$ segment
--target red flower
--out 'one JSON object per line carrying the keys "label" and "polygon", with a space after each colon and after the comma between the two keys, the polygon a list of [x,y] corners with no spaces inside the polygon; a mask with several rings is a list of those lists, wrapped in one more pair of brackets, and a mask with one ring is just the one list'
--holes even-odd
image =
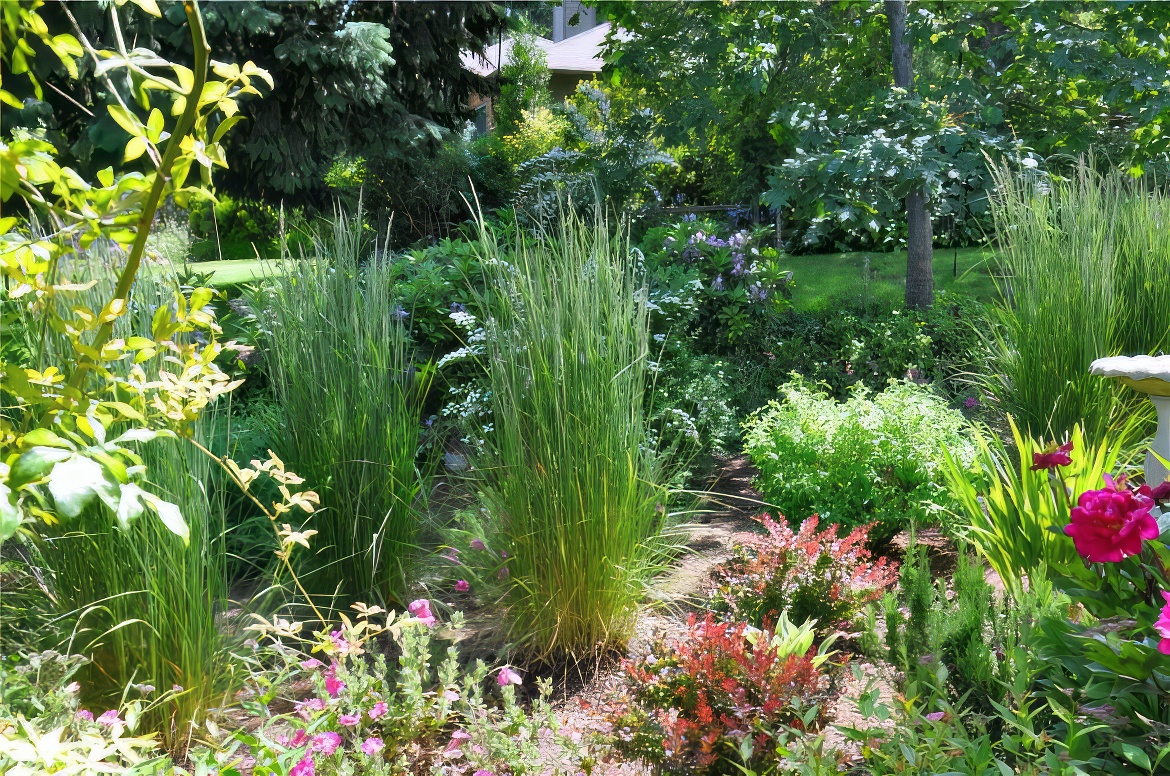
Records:
{"label": "red flower", "polygon": [[1059,466],[1069,466],[1072,462],[1070,454],[1074,444],[1070,441],[1058,447],[1053,441],[1044,450],[1033,454],[1033,464],[1030,470],[1053,469]]}
{"label": "red flower", "polygon": [[1106,487],[1082,493],[1070,514],[1070,524],[1064,527],[1064,533],[1073,538],[1077,552],[1090,562],[1117,562],[1141,552],[1143,540],[1156,538],[1159,534],[1157,523],[1150,513],[1153,506],[1152,499],[1127,487],[1124,474],[1115,479],[1105,474]]}
{"label": "red flower", "polygon": [[1148,484],[1142,484],[1137,491],[1142,495],[1150,498],[1155,501],[1163,501],[1170,497],[1170,479],[1168,479],[1152,489]]}

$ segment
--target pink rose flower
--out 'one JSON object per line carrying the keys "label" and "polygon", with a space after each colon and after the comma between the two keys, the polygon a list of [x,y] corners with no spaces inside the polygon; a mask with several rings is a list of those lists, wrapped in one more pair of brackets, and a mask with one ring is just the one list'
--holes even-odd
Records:
{"label": "pink rose flower", "polygon": [[458,580],[455,586],[456,591],[461,593],[465,593],[469,591],[470,587],[469,583],[465,580],[460,579],[462,580]]}
{"label": "pink rose flower", "polygon": [[360,722],[360,715],[356,714],[347,714],[338,716],[338,721],[340,725],[348,727],[357,726]]}
{"label": "pink rose flower", "polygon": [[306,754],[302,759],[295,764],[289,772],[289,776],[315,776],[315,769],[313,760],[310,754]]}
{"label": "pink rose flower", "polygon": [[1158,649],[1161,653],[1170,655],[1170,592],[1164,591],[1160,591],[1165,603],[1160,613],[1160,617],[1153,626],[1162,638],[1159,643]]}
{"label": "pink rose flower", "polygon": [[94,715],[90,711],[83,709],[80,710],[75,713],[75,718],[80,721],[86,721],[90,722],[94,721]]}
{"label": "pink rose flower", "polygon": [[97,718],[97,722],[105,726],[110,727],[125,724],[120,718],[117,711],[112,709],[106,711]]}
{"label": "pink rose flower", "polygon": [[332,755],[341,744],[341,738],[339,734],[335,732],[325,732],[315,735],[312,740],[311,747],[313,752],[319,753],[327,757]]}
{"label": "pink rose flower", "polygon": [[523,682],[520,675],[507,666],[504,666],[500,668],[497,678],[497,681],[500,687],[505,687],[509,685],[519,685]]}
{"label": "pink rose flower", "polygon": [[382,739],[378,737],[369,737],[362,742],[361,749],[365,754],[372,757],[380,752],[384,747],[384,743]]}
{"label": "pink rose flower", "polygon": [[410,613],[428,627],[432,627],[436,623],[436,619],[432,614],[430,610],[428,599],[418,599],[409,604],[408,609]]}
{"label": "pink rose flower", "polygon": [[1159,534],[1157,523],[1150,513],[1154,503],[1151,499],[1128,488],[1123,475],[1115,479],[1105,474],[1106,487],[1082,493],[1070,514],[1070,524],[1064,527],[1064,533],[1072,537],[1077,551],[1089,562],[1117,562],[1141,552],[1143,540],[1156,538]]}
{"label": "pink rose flower", "polygon": [[374,721],[385,715],[387,713],[388,709],[387,703],[383,701],[378,701],[368,712],[369,718]]}

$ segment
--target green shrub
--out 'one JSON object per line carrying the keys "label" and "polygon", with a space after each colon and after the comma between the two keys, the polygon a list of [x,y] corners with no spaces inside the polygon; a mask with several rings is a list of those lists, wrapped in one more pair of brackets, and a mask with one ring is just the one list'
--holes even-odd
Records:
{"label": "green shrub", "polygon": [[970,461],[975,451],[966,435],[966,420],[928,389],[908,381],[892,384],[883,392],[874,394],[858,386],[847,401],[838,402],[798,378],[780,388],[784,401],[773,401],[745,421],[745,448],[760,472],[758,485],[766,501],[787,516],[820,515],[823,519],[849,527],[871,523],[870,541],[880,544],[910,524],[938,521],[948,501],[941,468],[944,447],[961,460]]}
{"label": "green shrub", "polygon": [[188,215],[188,226],[193,242],[190,249],[192,261],[209,261],[223,259],[254,259],[258,252],[261,257],[268,258],[278,256],[278,234],[280,230],[280,214],[274,207],[263,203],[236,199],[222,193],[215,201],[200,197],[191,199]]}
{"label": "green shrub", "polygon": [[495,430],[487,438],[489,457],[478,469],[486,507],[501,538],[488,546],[508,552],[507,572],[512,582],[507,599],[513,637],[538,656],[584,654],[625,643],[631,631],[643,584],[656,565],[656,539],[664,526],[666,496],[661,462],[650,440],[645,404],[650,358],[647,300],[644,283],[621,231],[612,233],[600,214],[587,223],[569,213],[552,232],[540,232],[534,241],[517,241],[505,263],[493,233],[483,231],[480,260],[491,296],[480,296],[478,313],[486,328],[485,358]]}
{"label": "green shrub", "polygon": [[810,311],[789,309],[773,317],[723,356],[729,363],[737,390],[736,405],[748,412],[761,406],[774,395],[774,388],[796,370],[809,381],[823,387],[835,398],[845,399],[853,385],[863,384],[878,392],[892,380],[911,378],[932,383],[950,397],[970,396],[969,374],[979,372],[985,359],[985,346],[979,333],[986,328],[985,306],[969,299],[948,294],[927,311],[886,308],[863,310],[847,303]]}
{"label": "green shrub", "polygon": [[340,213],[333,220],[334,234],[328,242],[318,239],[311,258],[291,263],[254,302],[261,315],[267,370],[280,412],[269,417],[278,425],[267,433],[275,441],[277,454],[320,493],[322,509],[312,517],[312,528],[318,531],[303,582],[315,593],[395,602],[405,589],[420,523],[419,498],[427,494],[425,470],[419,466],[423,406],[433,370],[418,366],[394,283],[396,272],[390,258],[377,250],[361,268],[362,226],[360,216],[349,218]]}

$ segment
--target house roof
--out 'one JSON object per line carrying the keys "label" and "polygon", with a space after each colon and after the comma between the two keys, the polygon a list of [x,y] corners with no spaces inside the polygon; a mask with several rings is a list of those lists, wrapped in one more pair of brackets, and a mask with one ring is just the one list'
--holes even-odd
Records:
{"label": "house roof", "polygon": [[[535,44],[545,52],[549,72],[599,73],[603,65],[601,48],[611,25],[607,22],[556,43],[536,36]],[[513,39],[506,39],[485,49],[484,57],[465,50],[461,55],[464,68],[484,77],[493,75],[501,65],[508,60],[513,44]]]}

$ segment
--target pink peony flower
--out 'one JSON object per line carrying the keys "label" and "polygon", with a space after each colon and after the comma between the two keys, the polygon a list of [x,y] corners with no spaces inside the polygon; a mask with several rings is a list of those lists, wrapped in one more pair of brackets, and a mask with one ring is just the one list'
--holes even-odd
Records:
{"label": "pink peony flower", "polygon": [[1158,648],[1161,653],[1170,655],[1170,592],[1164,591],[1160,591],[1165,602],[1166,602],[1160,613],[1160,618],[1155,622],[1154,627],[1161,637]]}
{"label": "pink peony flower", "polygon": [[368,712],[369,718],[373,721],[378,719],[386,714],[389,709],[385,701],[378,701]]}
{"label": "pink peony flower", "polygon": [[520,675],[507,666],[504,666],[500,668],[497,678],[497,682],[501,688],[509,685],[519,685],[523,682]]}
{"label": "pink peony flower", "polygon": [[300,663],[300,667],[304,670],[308,671],[317,669],[324,665],[321,661],[315,658],[310,658],[301,662]]}
{"label": "pink peony flower", "polygon": [[462,580],[458,580],[455,586],[456,591],[461,593],[465,593],[469,591],[470,587],[469,583],[465,580],[460,579]]}
{"label": "pink peony flower", "polygon": [[1105,474],[1106,487],[1082,493],[1070,514],[1070,524],[1064,527],[1064,533],[1072,537],[1077,551],[1089,562],[1117,562],[1141,552],[1143,540],[1156,538],[1159,534],[1157,523],[1150,513],[1154,503],[1151,499],[1128,488],[1123,475],[1115,479]]}
{"label": "pink peony flower", "polygon": [[1030,469],[1034,471],[1045,469],[1050,470],[1060,466],[1069,466],[1072,462],[1070,454],[1073,448],[1072,441],[1058,447],[1054,442],[1049,444],[1044,450],[1033,454],[1033,464]]}
{"label": "pink peony flower", "polygon": [[90,722],[94,721],[94,715],[90,711],[83,709],[80,710],[75,713],[75,718],[80,721],[86,721]]}
{"label": "pink peony flower", "polygon": [[362,742],[361,749],[365,754],[372,757],[380,752],[384,747],[384,743],[382,739],[378,737],[369,737]]}
{"label": "pink peony flower", "polygon": [[317,734],[313,738],[311,744],[312,751],[319,753],[327,757],[332,755],[341,744],[341,738],[339,734],[335,732],[325,732]]}
{"label": "pink peony flower", "polygon": [[110,727],[125,724],[120,718],[117,711],[112,709],[106,711],[97,718],[97,722],[105,726]]}
{"label": "pink peony flower", "polygon": [[350,727],[357,726],[360,722],[360,715],[356,714],[347,714],[338,716],[338,723],[343,726]]}
{"label": "pink peony flower", "polygon": [[428,599],[419,599],[410,603],[408,607],[409,612],[426,626],[431,627],[436,623],[436,619],[432,614],[430,610]]}
{"label": "pink peony flower", "polygon": [[295,708],[298,715],[307,722],[311,719],[314,712],[320,712],[325,710],[326,704],[324,700],[319,698],[312,698],[304,701],[300,701],[295,704]]}
{"label": "pink peony flower", "polygon": [[313,760],[311,754],[306,754],[302,759],[295,764],[289,772],[289,776],[315,776],[315,769]]}
{"label": "pink peony flower", "polygon": [[470,548],[477,550],[485,550],[486,547],[483,541],[479,539],[473,539],[470,543]]}

